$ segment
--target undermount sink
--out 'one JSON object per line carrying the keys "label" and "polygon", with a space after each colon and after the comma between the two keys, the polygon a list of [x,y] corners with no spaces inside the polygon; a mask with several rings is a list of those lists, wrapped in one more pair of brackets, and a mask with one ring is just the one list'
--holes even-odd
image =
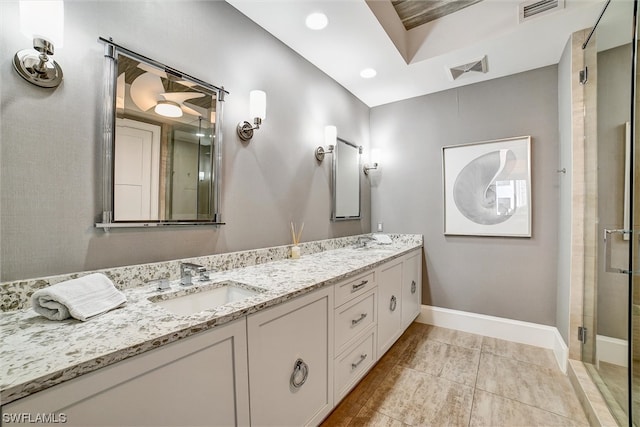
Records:
{"label": "undermount sink", "polygon": [[159,295],[149,298],[149,300],[175,314],[182,315],[189,315],[216,308],[231,303],[241,301],[265,292],[265,290],[233,281],[224,281],[203,286],[188,288],[172,293]]}

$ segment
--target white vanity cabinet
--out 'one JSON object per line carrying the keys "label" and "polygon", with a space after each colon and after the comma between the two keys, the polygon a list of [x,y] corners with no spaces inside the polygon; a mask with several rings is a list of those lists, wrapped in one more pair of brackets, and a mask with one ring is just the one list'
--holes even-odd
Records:
{"label": "white vanity cabinet", "polygon": [[402,303],[401,307],[402,313],[402,329],[405,330],[419,314],[421,309],[422,267],[422,251],[419,249],[408,254],[403,257],[402,290]]}
{"label": "white vanity cabinet", "polygon": [[378,316],[377,339],[377,355],[379,359],[393,344],[400,336],[403,332],[402,325],[402,285],[403,263],[402,258],[399,258],[382,265],[379,269],[377,282],[378,286]]}
{"label": "white vanity cabinet", "polygon": [[333,346],[334,342],[333,325],[333,295],[334,287],[330,286],[251,315],[247,317],[249,363],[251,423],[254,426],[297,426],[318,424],[333,409]]}
{"label": "white vanity cabinet", "polygon": [[349,392],[366,373],[376,361],[376,350],[375,346],[377,317],[377,299],[376,272],[373,270],[366,273],[339,283],[335,287],[335,303],[336,307],[334,311],[335,337],[334,384],[334,396],[337,403]]}
{"label": "white vanity cabinet", "polygon": [[68,426],[132,426],[239,425],[244,426],[249,424],[249,406],[246,335],[246,323],[245,318],[177,341],[49,388],[16,401],[2,407],[3,414],[39,414],[64,413]]}
{"label": "white vanity cabinet", "polygon": [[337,283],[301,295],[226,324],[218,326],[77,377],[2,406],[4,425],[19,425],[6,422],[12,415],[29,414],[64,414],[65,424],[72,426],[102,426],[106,425],[139,426],[232,425],[247,426],[298,426],[319,424],[389,349],[420,312],[421,302],[422,249],[420,248],[357,273]]}

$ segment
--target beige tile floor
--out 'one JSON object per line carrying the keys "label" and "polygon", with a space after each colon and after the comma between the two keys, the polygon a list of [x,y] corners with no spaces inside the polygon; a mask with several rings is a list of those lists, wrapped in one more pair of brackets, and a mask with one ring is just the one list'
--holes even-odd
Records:
{"label": "beige tile floor", "polygon": [[357,426],[362,425],[399,426],[588,426],[588,422],[567,376],[560,371],[550,350],[418,323],[413,323],[381,360],[343,400],[324,422],[324,426]]}

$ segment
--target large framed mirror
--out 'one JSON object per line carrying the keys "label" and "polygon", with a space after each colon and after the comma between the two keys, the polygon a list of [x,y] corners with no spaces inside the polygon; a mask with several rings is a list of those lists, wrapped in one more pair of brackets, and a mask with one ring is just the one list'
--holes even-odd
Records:
{"label": "large framed mirror", "polygon": [[106,230],[113,227],[145,227],[179,225],[222,225],[220,210],[220,178],[223,106],[225,90],[134,52],[103,38],[99,38],[105,45],[104,119],[103,156],[103,207],[102,222],[95,225]]}
{"label": "large framed mirror", "polygon": [[361,219],[361,191],[360,187],[361,171],[361,161],[362,147],[356,145],[341,138],[337,138],[335,147],[333,151],[332,176],[332,196],[333,194],[331,221],[356,220]]}

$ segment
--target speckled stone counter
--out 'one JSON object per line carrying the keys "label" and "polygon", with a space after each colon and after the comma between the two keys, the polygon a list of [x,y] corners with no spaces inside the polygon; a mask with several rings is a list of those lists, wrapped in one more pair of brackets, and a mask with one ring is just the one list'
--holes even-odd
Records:
{"label": "speckled stone counter", "polygon": [[[153,285],[141,283],[133,288],[117,282],[129,300],[125,306],[84,322],[73,319],[62,321],[50,321],[29,309],[0,312],[0,338],[2,345],[0,352],[0,400],[4,404],[127,358],[275,305],[324,286],[331,285],[423,246],[422,235],[391,235],[393,244],[362,249],[352,247],[358,237],[338,239],[321,244],[311,242],[303,246],[303,256],[298,260],[287,259],[288,247],[281,247],[257,250],[276,255],[276,259],[256,263],[256,255],[249,251],[192,259],[211,268],[210,281],[192,285],[199,286],[228,280],[263,289],[263,292],[244,300],[188,316],[180,316],[173,314],[148,299],[163,293],[180,292],[193,292],[193,288],[182,287],[175,279],[170,289],[160,292]],[[41,279],[21,282],[35,284],[33,289],[22,291],[21,296],[10,300],[24,307],[26,295],[41,287]],[[127,268],[133,276],[139,277],[133,266]],[[220,263],[234,266],[229,268],[214,268]],[[61,281],[57,275],[56,280],[44,281],[49,284]],[[180,261],[172,261],[173,265],[177,270]],[[159,264],[159,268],[169,271],[169,267]],[[139,267],[143,270],[153,268],[145,265]],[[151,276],[157,277],[157,271],[151,271]],[[5,290],[15,284],[4,284]],[[76,278],[84,274],[68,275]]]}

